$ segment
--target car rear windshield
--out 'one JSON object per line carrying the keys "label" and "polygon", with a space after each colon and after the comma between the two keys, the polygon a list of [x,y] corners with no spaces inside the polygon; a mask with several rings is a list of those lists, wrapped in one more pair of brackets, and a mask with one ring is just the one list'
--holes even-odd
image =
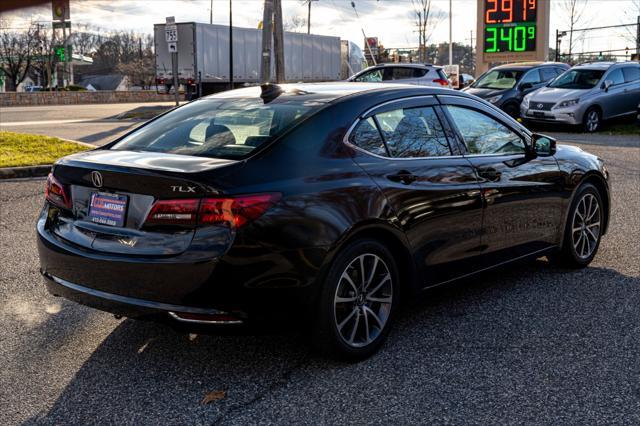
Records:
{"label": "car rear windshield", "polygon": [[313,112],[321,107],[324,103],[309,99],[305,96],[288,95],[267,103],[259,97],[223,98],[206,98],[180,107],[136,130],[112,146],[112,150],[123,150],[167,153],[217,158],[236,159],[245,157],[259,146],[275,138]]}
{"label": "car rear windshield", "polygon": [[480,77],[471,87],[478,88],[496,89],[499,90],[513,88],[520,79],[524,72],[520,70],[493,70]]}
{"label": "car rear windshield", "polygon": [[605,71],[603,70],[577,69],[572,69],[557,77],[548,87],[567,89],[590,89],[596,86],[603,75]]}

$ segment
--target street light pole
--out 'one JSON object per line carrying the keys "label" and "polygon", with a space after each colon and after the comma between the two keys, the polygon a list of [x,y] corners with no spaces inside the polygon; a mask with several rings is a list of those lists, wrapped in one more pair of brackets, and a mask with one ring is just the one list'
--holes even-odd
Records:
{"label": "street light pole", "polygon": [[230,87],[231,91],[234,88],[233,77],[233,31],[232,27],[233,23],[232,18],[232,0],[229,0],[229,73]]}
{"label": "street light pole", "polygon": [[452,0],[449,0],[449,65],[453,65],[453,59],[452,40]]}

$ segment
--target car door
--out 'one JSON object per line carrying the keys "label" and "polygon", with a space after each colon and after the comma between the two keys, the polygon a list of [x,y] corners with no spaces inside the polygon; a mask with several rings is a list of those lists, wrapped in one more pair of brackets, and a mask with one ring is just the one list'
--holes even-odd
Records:
{"label": "car door", "polygon": [[446,104],[443,108],[465,150],[464,155],[473,166],[478,176],[483,196],[484,208],[482,237],[481,241],[486,250],[488,263],[497,263],[547,248],[558,243],[560,233],[563,180],[555,157],[533,157],[525,155],[531,137],[523,128],[500,112],[471,99],[448,96],[439,96],[440,100]]}
{"label": "car door", "polygon": [[435,98],[430,96],[413,98],[382,105],[363,116],[355,126],[348,139],[349,143],[359,148],[354,159],[374,180],[385,196],[394,212],[396,221],[405,233],[413,250],[415,263],[424,275],[424,286],[437,284],[474,270],[473,263],[467,261],[478,255],[482,217],[482,205],[479,186],[473,167],[460,153],[453,135],[442,123],[443,117]]}
{"label": "car door", "polygon": [[547,84],[552,80],[556,78],[558,74],[556,70],[558,70],[556,68],[552,67],[544,67],[540,69],[539,70],[541,77],[542,83]]}
{"label": "car door", "polygon": [[622,66],[622,71],[625,83],[624,84],[623,96],[621,100],[624,105],[624,109],[623,114],[626,114],[635,112],[640,101],[640,65],[636,64]]}
{"label": "car door", "polygon": [[519,102],[521,102],[524,96],[533,91],[536,90],[544,85],[544,82],[540,74],[539,69],[532,69],[527,72],[518,83],[518,92],[516,96]]}
{"label": "car door", "polygon": [[608,89],[600,88],[605,91],[600,98],[599,103],[601,104],[603,111],[603,118],[605,119],[617,116],[625,113],[625,83],[622,68],[616,68],[609,71],[602,80],[604,82],[610,82]]}
{"label": "car door", "polygon": [[417,81],[416,76],[415,69],[411,67],[395,67],[385,67],[384,81],[389,82],[394,82],[408,84],[415,84]]}

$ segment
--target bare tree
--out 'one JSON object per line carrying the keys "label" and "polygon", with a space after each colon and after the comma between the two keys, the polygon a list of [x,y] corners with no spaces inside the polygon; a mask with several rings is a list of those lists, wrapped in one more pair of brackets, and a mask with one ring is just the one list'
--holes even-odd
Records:
{"label": "bare tree", "polygon": [[419,62],[427,62],[426,46],[438,24],[445,18],[445,14],[441,11],[437,9],[432,9],[432,0],[412,0],[415,15],[416,25],[418,29],[419,43]]}
{"label": "bare tree", "polygon": [[301,32],[306,32],[307,26],[307,22],[306,18],[298,15],[294,15],[287,19],[284,23],[284,31]]}
{"label": "bare tree", "polygon": [[44,87],[49,87],[52,82],[52,75],[55,69],[57,61],[57,56],[53,54],[55,46],[55,40],[53,36],[53,32],[42,25],[38,25],[34,35],[35,39],[31,66],[32,70],[40,79],[40,84]]}
{"label": "bare tree", "polygon": [[576,42],[577,42],[584,36],[574,37],[574,29],[585,21],[585,13],[587,9],[588,0],[564,0],[560,5],[562,12],[565,16],[565,21],[569,27],[569,33],[568,52],[569,60],[571,60],[571,56]]}
{"label": "bare tree", "polygon": [[15,91],[17,87],[27,76],[31,68],[34,50],[37,42],[35,35],[38,27],[32,23],[26,30],[20,32],[16,31],[9,31],[9,24],[4,20],[3,25],[0,29],[0,65],[3,69],[8,81],[8,91]]}
{"label": "bare tree", "polygon": [[[631,6],[623,10],[622,20],[624,24],[631,23],[637,23],[638,18],[640,15],[640,0],[632,0],[630,5]],[[627,26],[629,27],[624,27],[625,31],[625,39],[630,42],[633,43],[634,47],[638,46],[640,42],[638,39],[638,33],[637,26]]]}

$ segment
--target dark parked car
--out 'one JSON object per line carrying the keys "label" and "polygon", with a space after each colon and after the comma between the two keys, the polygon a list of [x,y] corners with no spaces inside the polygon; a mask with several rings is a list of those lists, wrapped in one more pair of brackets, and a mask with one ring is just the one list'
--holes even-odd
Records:
{"label": "dark parked car", "polygon": [[399,302],[426,289],[512,261],[549,255],[566,266],[583,267],[591,263],[609,221],[608,175],[601,159],[576,148],[556,145],[553,139],[532,133],[492,105],[457,91],[415,86],[349,83],[345,84],[307,84],[248,88],[217,94],[187,104],[158,117],[112,143],[98,149],[65,157],[55,164],[46,184],[46,202],[36,225],[42,273],[50,293],[117,314],[190,325],[248,325],[276,317],[309,325],[315,345],[327,353],[353,357],[367,356],[378,348],[387,334]]}
{"label": "dark parked car", "polygon": [[471,85],[462,91],[480,97],[500,108],[512,117],[517,118],[520,114],[520,105],[525,95],[543,86],[571,67],[566,64],[551,62],[544,63],[540,62],[530,63],[508,64],[495,67],[482,75]]}

